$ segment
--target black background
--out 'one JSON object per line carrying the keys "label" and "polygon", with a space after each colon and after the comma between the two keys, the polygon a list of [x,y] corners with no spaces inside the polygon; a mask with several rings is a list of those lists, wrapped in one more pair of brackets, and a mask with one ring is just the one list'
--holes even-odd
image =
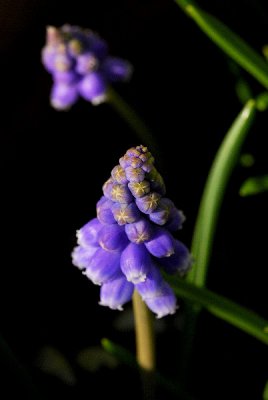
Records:
{"label": "black background", "polygon": [[[141,143],[137,136],[108,104],[95,107],[81,99],[69,112],[57,112],[49,106],[49,94],[52,81],[40,62],[40,52],[44,44],[46,26],[68,23],[93,29],[109,42],[111,54],[128,59],[135,67],[130,84],[118,84],[114,87],[137,111],[151,129],[160,150],[159,169],[165,179],[168,195],[188,217],[179,238],[189,246],[202,190],[211,163],[225,133],[242,107],[234,90],[236,79],[225,56],[172,1],[73,1],[0,1],[1,79],[1,166],[2,230],[1,303],[0,329],[3,337],[21,365],[32,377],[37,393],[32,395],[12,364],[2,357],[2,364],[5,371],[2,381],[9,391],[0,398],[10,399],[17,389],[23,398],[59,398],[76,399],[112,396],[121,399],[140,395],[139,379],[134,371],[121,365],[112,370],[103,365],[97,372],[86,372],[77,364],[77,354],[86,347],[99,346],[101,338],[107,337],[135,352],[133,326],[119,330],[116,324],[120,313],[98,306],[99,288],[90,283],[71,265],[70,254],[75,244],[75,231],[95,215],[95,205],[101,194],[102,183],[110,176],[110,171],[127,149]],[[267,173],[267,113],[259,113],[242,150],[253,154],[255,162],[251,168],[237,167],[232,176],[221,211],[207,285],[212,289],[267,317],[267,194],[245,198],[239,196],[238,189],[247,176]],[[199,399],[260,399],[267,376],[267,348],[252,337],[203,312],[199,321],[190,378],[190,391]],[[200,1],[200,5],[219,18],[249,42],[259,52],[267,42],[268,6],[264,0]],[[184,305],[180,299],[181,310],[157,324],[158,369],[176,380],[178,376]],[[36,360],[44,346],[51,346],[59,351],[71,365],[77,379],[76,385],[68,385],[56,377],[41,370]],[[255,96],[264,89],[242,70],[241,75],[249,82]],[[159,392],[159,398],[173,398],[170,394]],[[127,304],[126,313],[131,311],[131,305]]]}

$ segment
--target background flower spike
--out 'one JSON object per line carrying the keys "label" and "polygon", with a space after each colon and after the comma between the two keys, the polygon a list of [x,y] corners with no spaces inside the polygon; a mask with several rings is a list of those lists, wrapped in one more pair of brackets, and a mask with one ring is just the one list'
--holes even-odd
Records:
{"label": "background flower spike", "polygon": [[127,81],[131,78],[133,70],[133,66],[127,61],[120,58],[110,57],[107,43],[94,32],[76,26],[68,25],[64,25],[58,28],[52,26],[48,26],[45,46],[42,48],[41,58],[43,65],[52,76],[53,82],[51,93],[50,102],[52,107],[58,110],[67,110],[75,104],[78,100],[81,97],[95,105],[102,103],[107,99],[107,93],[109,84],[114,82]]}

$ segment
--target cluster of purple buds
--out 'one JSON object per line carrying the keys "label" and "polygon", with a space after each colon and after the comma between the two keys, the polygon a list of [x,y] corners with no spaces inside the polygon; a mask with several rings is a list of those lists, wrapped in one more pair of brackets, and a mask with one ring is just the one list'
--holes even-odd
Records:
{"label": "cluster of purple buds", "polygon": [[191,264],[191,256],[186,246],[174,237],[172,233],[181,228],[185,218],[182,212],[176,208],[173,202],[165,196],[166,191],[163,179],[154,165],[154,159],[146,147],[141,145],[134,148],[130,148],[113,169],[110,178],[103,184],[103,195],[97,203],[97,217],[91,220],[77,232],[78,246],[73,250],[72,257],[73,264],[79,268],[95,284],[101,285],[100,296],[100,304],[115,309],[122,310],[122,305],[131,300],[134,289],[138,291],[145,303],[159,318],[175,312],[177,308],[176,298],[172,289],[162,276],[161,269],[171,274],[177,273],[184,275],[188,270]]}
{"label": "cluster of purple buds", "polygon": [[94,32],[76,26],[64,25],[59,28],[48,26],[47,31],[46,43],[42,51],[42,62],[45,67],[52,75],[53,81],[53,85],[50,98],[51,104],[55,109],[62,110],[67,110],[77,101],[80,96],[95,105],[105,101],[107,94],[108,84],[112,82],[123,81],[127,81],[132,76],[132,65],[127,61],[122,59],[109,56],[107,43]]}

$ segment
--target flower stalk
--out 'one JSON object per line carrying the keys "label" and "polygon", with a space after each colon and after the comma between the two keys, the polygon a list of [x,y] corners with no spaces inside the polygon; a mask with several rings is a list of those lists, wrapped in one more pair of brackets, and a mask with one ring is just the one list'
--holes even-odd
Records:
{"label": "flower stalk", "polygon": [[155,337],[154,333],[153,322],[151,313],[142,299],[138,292],[135,289],[133,296],[133,306],[135,326],[136,338],[136,347],[137,361],[141,368],[149,372],[155,371]]}
{"label": "flower stalk", "polygon": [[140,367],[140,374],[142,383],[143,395],[144,400],[153,400],[155,396],[155,360],[155,334],[153,325],[152,314],[143,301],[139,293],[135,289],[133,296],[133,305],[135,329],[136,345],[136,358],[137,362]]}

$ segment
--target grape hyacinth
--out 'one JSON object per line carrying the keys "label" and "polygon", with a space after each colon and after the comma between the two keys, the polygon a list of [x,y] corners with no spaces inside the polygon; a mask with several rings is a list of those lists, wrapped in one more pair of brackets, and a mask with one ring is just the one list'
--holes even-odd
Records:
{"label": "grape hyacinth", "polygon": [[67,110],[77,101],[80,96],[84,99],[96,105],[106,100],[108,85],[110,83],[129,80],[132,74],[133,67],[128,61],[118,58],[109,55],[107,43],[94,32],[90,30],[66,24],[59,28],[51,26],[47,27],[46,43],[42,50],[42,62],[47,71],[51,74],[54,82],[51,92],[50,101],[52,106],[58,110]]}
{"label": "grape hyacinth", "polygon": [[191,264],[191,256],[186,246],[174,237],[173,233],[181,228],[185,218],[182,212],[176,208],[173,202],[165,196],[166,191],[163,179],[155,167],[153,157],[146,147],[141,145],[129,149],[112,171],[111,176],[103,185],[103,195],[96,206],[97,216],[77,231],[78,246],[72,251],[72,261],[94,284],[101,285],[100,294],[100,304],[115,309],[122,310],[122,306],[132,298],[134,289],[138,291],[146,305],[160,318],[166,315],[175,313],[177,306],[176,298],[171,287],[162,277],[161,270],[171,274],[178,273],[183,276],[189,269]]}

